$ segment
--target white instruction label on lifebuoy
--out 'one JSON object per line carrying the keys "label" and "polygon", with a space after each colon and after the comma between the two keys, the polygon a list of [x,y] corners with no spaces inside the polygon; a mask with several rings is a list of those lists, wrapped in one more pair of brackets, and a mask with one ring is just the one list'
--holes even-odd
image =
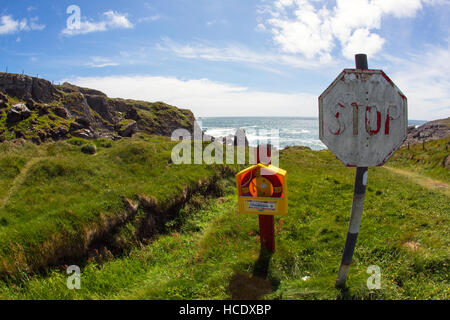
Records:
{"label": "white instruction label on lifebuoy", "polygon": [[255,209],[261,211],[267,210],[270,211],[275,211],[276,205],[276,203],[274,202],[265,201],[251,200],[247,200],[249,209]]}

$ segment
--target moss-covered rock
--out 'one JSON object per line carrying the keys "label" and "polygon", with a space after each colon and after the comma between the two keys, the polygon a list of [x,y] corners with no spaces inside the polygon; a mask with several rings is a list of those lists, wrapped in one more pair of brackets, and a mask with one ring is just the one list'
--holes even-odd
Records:
{"label": "moss-covered rock", "polygon": [[87,144],[82,147],[81,151],[86,154],[92,154],[90,155],[96,154],[97,151],[97,147],[95,145],[91,144]]}
{"label": "moss-covered rock", "polygon": [[[38,143],[50,140],[68,139],[72,137],[79,137],[88,139],[101,138],[117,139],[131,136],[140,131],[163,136],[170,136],[174,130],[182,128],[193,132],[195,125],[195,117],[191,111],[182,109],[160,102],[153,103],[142,101],[109,98],[103,93],[97,90],[79,87],[68,83],[61,85],[54,85],[48,81],[23,75],[0,73],[0,141],[22,138]],[[14,113],[10,107],[19,103],[24,104],[28,109],[27,117],[15,117],[14,121],[7,121],[7,112]]]}

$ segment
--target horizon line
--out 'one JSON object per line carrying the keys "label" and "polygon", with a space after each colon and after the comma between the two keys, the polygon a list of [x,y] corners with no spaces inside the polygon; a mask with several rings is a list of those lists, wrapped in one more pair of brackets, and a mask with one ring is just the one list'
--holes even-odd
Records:
{"label": "horizon line", "polygon": [[[320,118],[318,117],[298,116],[201,116],[199,117],[195,117],[195,120],[203,119],[208,118],[293,118],[304,119],[317,120]],[[428,120],[412,119],[408,119],[408,121],[419,121],[424,122],[435,121],[433,120]]]}

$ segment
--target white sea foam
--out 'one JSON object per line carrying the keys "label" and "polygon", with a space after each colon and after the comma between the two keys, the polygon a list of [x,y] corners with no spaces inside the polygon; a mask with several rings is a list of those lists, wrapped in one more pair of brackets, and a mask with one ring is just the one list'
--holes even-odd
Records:
{"label": "white sea foam", "polygon": [[[200,123],[203,129],[209,135],[216,137],[225,137],[229,135],[234,135],[239,128],[245,129],[250,146],[255,146],[259,143],[272,143],[282,149],[287,146],[307,146],[314,150],[321,150],[327,148],[319,139],[319,120],[308,118],[265,118],[257,117],[233,118],[202,118]],[[279,130],[279,136],[271,137],[271,129]],[[410,121],[410,125],[421,125],[422,121]]]}
{"label": "white sea foam", "polygon": [[[316,150],[324,149],[325,147],[318,138],[318,119],[288,118],[247,118],[202,118],[201,125],[207,134],[217,138],[235,134],[240,127],[245,130],[248,141],[251,146],[256,146],[262,143],[269,143],[280,148],[296,145],[308,146]],[[273,135],[271,130],[278,130],[278,134]]]}

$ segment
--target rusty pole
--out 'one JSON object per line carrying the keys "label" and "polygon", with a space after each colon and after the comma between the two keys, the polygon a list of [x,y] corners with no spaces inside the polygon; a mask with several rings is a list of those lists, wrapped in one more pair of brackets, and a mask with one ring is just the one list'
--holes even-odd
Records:
{"label": "rusty pole", "polygon": [[[368,173],[368,167],[358,167],[356,171],[353,202],[347,237],[341,262],[335,286],[338,288],[344,288],[351,263],[359,232],[365,197]],[[364,54],[355,55],[356,69],[361,69],[368,70],[368,65],[367,56]]]}
{"label": "rusty pole", "polygon": [[[275,251],[274,228],[274,216],[270,215],[259,215],[260,238],[261,246],[261,250],[266,250],[271,253]],[[258,163],[262,163],[267,165],[271,164],[271,145],[258,145],[256,152],[257,154],[256,158]],[[266,152],[267,158],[262,160],[260,157],[260,148],[266,148]]]}

